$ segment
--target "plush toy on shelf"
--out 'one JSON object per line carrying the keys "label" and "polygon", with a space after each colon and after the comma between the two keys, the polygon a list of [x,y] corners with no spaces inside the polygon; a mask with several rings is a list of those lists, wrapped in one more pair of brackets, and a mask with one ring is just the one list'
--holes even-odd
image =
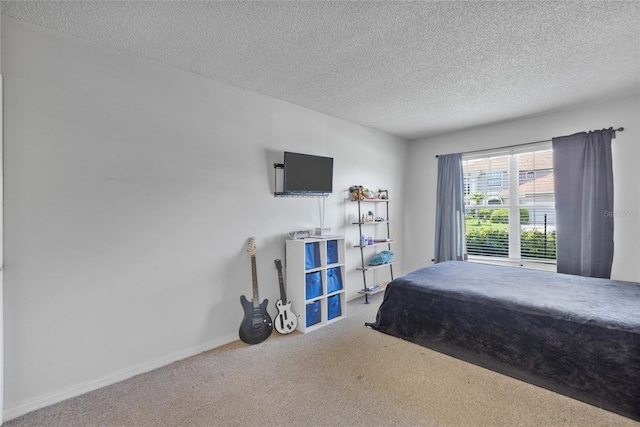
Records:
{"label": "plush toy on shelf", "polygon": [[365,189],[365,198],[368,199],[375,199],[375,195],[374,194],[369,188]]}
{"label": "plush toy on shelf", "polygon": [[376,254],[369,260],[368,264],[372,266],[390,263],[392,261],[394,253],[392,251],[388,250],[384,250]]}
{"label": "plush toy on shelf", "polygon": [[365,190],[363,186],[359,185],[354,185],[349,188],[349,192],[351,193],[352,199],[353,200],[364,200],[365,198]]}

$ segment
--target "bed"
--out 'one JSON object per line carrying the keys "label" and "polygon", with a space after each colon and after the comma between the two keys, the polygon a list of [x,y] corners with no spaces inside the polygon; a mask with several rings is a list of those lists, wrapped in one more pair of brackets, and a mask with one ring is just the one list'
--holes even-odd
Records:
{"label": "bed", "polygon": [[593,278],[459,261],[448,261],[420,269],[394,280],[388,285],[374,323],[366,324],[377,330],[583,401],[640,421],[640,283]]}

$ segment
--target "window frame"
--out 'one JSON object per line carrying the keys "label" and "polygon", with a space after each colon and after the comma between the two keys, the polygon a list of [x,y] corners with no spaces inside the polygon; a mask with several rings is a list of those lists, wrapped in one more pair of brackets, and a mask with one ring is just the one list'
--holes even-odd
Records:
{"label": "window frame", "polygon": [[[509,168],[508,172],[509,188],[509,200],[507,204],[482,206],[491,209],[505,208],[509,210],[509,252],[508,257],[500,257],[481,255],[467,255],[468,260],[472,262],[497,265],[503,265],[549,271],[556,271],[556,260],[521,258],[521,238],[520,209],[555,208],[555,202],[540,202],[533,205],[527,205],[521,204],[518,195],[520,174],[533,172],[526,169],[518,170],[518,155],[540,151],[552,150],[551,140],[511,147],[485,150],[461,154],[463,162],[502,156],[509,156]],[[467,180],[463,170],[465,189],[470,189],[470,185]],[[537,175],[534,170],[534,177],[529,179],[536,179]],[[500,172],[502,176],[504,180],[504,173]],[[465,245],[466,243],[466,230],[465,232]]]}

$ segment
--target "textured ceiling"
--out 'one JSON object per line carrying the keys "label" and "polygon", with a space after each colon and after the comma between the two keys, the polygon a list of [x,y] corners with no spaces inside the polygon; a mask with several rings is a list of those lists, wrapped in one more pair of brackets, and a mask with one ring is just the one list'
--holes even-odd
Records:
{"label": "textured ceiling", "polygon": [[93,42],[115,50],[171,66],[410,139],[592,103],[640,93],[640,3],[636,1],[523,2],[463,1],[396,2],[316,1],[295,2],[135,1],[2,1],[2,13],[13,18]]}

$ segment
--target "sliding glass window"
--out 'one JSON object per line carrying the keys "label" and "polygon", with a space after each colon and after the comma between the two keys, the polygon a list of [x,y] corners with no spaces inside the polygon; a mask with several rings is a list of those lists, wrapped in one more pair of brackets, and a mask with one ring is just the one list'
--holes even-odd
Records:
{"label": "sliding glass window", "polygon": [[556,245],[553,160],[551,146],[551,142],[520,147],[516,149],[490,151],[463,155],[463,171],[464,175],[466,243],[469,258],[473,260],[518,263],[530,263],[555,265]]}

